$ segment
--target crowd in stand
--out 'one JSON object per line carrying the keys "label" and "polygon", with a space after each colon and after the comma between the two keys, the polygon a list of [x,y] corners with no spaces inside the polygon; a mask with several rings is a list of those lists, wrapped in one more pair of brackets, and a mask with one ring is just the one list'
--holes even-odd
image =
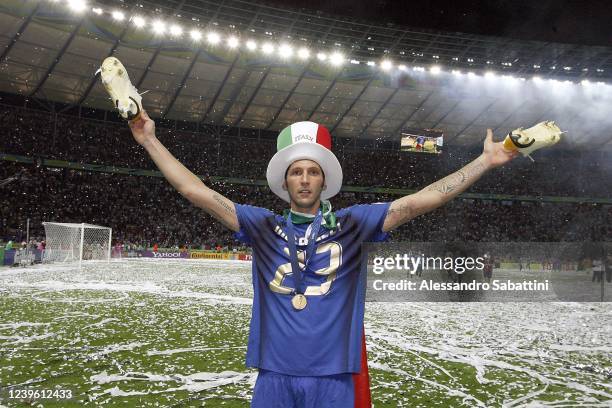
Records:
{"label": "crowd in stand", "polygon": [[[160,178],[102,173],[90,173],[73,170],[28,166],[4,162],[0,168],[0,180],[20,171],[21,178],[2,187],[3,205],[0,209],[0,237],[20,241],[25,238],[26,219],[30,218],[31,236],[44,236],[42,221],[84,222],[112,227],[114,240],[127,244],[151,246],[155,243],[162,247],[177,246],[189,246],[193,248],[206,248],[235,244],[232,233],[202,211],[192,206],[164,180]],[[590,204],[535,203],[491,200],[457,199],[446,206],[412,221],[392,233],[392,240],[399,241],[560,241],[612,240],[612,207]],[[287,206],[264,187],[210,183],[212,187],[236,202],[266,207],[279,213]],[[396,197],[377,194],[343,192],[331,201],[336,210],[353,204],[392,200]]]}
{"label": "crowd in stand", "polygon": [[[0,209],[0,239],[23,241],[27,217],[31,219],[32,236],[43,236],[42,221],[83,222],[112,227],[115,240],[134,245],[212,247],[236,244],[230,232],[201,210],[193,207],[161,178],[88,172],[0,161],[0,181],[20,175],[0,188],[3,199]],[[612,209],[610,205],[469,199],[457,199],[446,206],[412,221],[392,233],[392,240],[427,241],[575,241],[612,239]],[[5,106],[0,113],[0,153],[145,169],[156,168],[143,149],[134,142],[126,126]],[[494,170],[477,182],[468,192],[539,196],[612,197],[612,169],[609,158],[596,152],[568,153],[538,151],[535,164],[526,159],[517,159],[505,168]],[[336,152],[343,164],[345,185],[418,189],[456,170],[476,156],[479,152],[449,147],[445,154],[432,156],[368,149],[337,148]],[[213,137],[210,133],[190,133],[158,128],[158,137],[185,165],[197,174],[207,176],[228,176],[264,180],[267,164],[275,149],[275,141]],[[265,187],[207,182],[211,187],[235,201],[264,207],[280,212],[287,206]],[[358,203],[389,201],[399,197],[385,194],[343,192],[331,201],[335,209]]]}
{"label": "crowd in stand", "polygon": [[[6,106],[0,112],[0,152],[21,155],[65,160],[82,163],[103,164],[140,169],[155,169],[154,163],[150,160],[143,149],[135,143],[127,126],[121,123],[103,122]],[[583,196],[604,198],[612,196],[612,185],[609,181],[612,173],[612,162],[610,154],[595,150],[580,152],[556,148],[537,152],[535,163],[523,157],[488,174],[470,189],[470,192],[538,196]],[[483,148],[467,149],[458,146],[446,146],[443,155],[413,154],[399,151],[349,147],[338,144],[333,147],[343,166],[345,185],[418,189],[455,171],[477,156]],[[190,169],[199,175],[209,175],[264,179],[266,167],[276,148],[275,140],[216,136],[210,130],[197,133],[165,129],[158,126],[157,135],[167,148]]]}

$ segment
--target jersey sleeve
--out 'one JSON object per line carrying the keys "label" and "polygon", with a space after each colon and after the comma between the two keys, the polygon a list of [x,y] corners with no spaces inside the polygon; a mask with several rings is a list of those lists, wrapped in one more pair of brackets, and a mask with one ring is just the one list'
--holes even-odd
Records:
{"label": "jersey sleeve", "polygon": [[271,217],[273,218],[274,214],[269,210],[259,207],[247,205],[235,204],[236,211],[240,230],[233,235],[237,240],[246,244],[252,244],[259,236],[264,228],[262,228],[263,224]]}
{"label": "jersey sleeve", "polygon": [[382,228],[390,205],[390,203],[376,203],[372,204],[367,204],[355,205],[340,211],[346,211],[350,214],[350,218],[359,226],[359,234],[364,242],[379,242],[386,241],[390,235],[386,232],[382,232]]}

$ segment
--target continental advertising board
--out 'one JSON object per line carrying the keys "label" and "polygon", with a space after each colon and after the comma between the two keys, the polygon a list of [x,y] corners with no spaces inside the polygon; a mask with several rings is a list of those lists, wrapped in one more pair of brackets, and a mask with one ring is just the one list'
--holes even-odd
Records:
{"label": "continental advertising board", "polygon": [[170,251],[166,250],[162,251],[123,251],[122,257],[133,258],[142,258],[171,259],[201,259],[224,260],[235,260],[252,261],[252,255],[241,252],[219,252],[199,250],[181,251]]}

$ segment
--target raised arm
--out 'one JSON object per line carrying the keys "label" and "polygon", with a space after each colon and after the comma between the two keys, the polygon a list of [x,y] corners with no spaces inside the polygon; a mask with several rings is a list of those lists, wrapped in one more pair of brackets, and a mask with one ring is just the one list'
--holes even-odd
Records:
{"label": "raised arm", "polygon": [[434,183],[415,193],[403,197],[392,202],[387,213],[383,226],[383,231],[389,231],[420,215],[427,213],[445,204],[468,188],[488,170],[502,165],[513,159],[518,153],[505,151],[502,142],[494,143],[492,130],[488,128],[483,152],[479,157],[456,172]]}
{"label": "raised arm", "polygon": [[206,186],[201,180],[174,157],[155,136],[155,122],[149,118],[146,112],[142,111],[139,118],[129,123],[130,128],[135,139],[140,145],[144,147],[161,172],[174,188],[189,201],[196,206],[203,209],[229,229],[239,231],[239,224],[236,213],[234,203],[230,200]]}

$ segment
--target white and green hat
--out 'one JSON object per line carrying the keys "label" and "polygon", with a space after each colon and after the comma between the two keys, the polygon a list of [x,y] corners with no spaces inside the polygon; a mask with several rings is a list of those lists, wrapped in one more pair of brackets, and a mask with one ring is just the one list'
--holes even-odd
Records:
{"label": "white and green hat", "polygon": [[334,196],[340,191],[342,183],[342,169],[338,160],[331,150],[331,136],[327,128],[314,122],[304,121],[292,124],[281,131],[277,139],[277,152],[270,161],[267,170],[267,180],[272,192],[287,202],[290,202],[289,194],[283,187],[286,171],[293,162],[306,159],[314,161],[321,167],[324,174],[326,187],[321,194],[321,199],[326,200]]}

